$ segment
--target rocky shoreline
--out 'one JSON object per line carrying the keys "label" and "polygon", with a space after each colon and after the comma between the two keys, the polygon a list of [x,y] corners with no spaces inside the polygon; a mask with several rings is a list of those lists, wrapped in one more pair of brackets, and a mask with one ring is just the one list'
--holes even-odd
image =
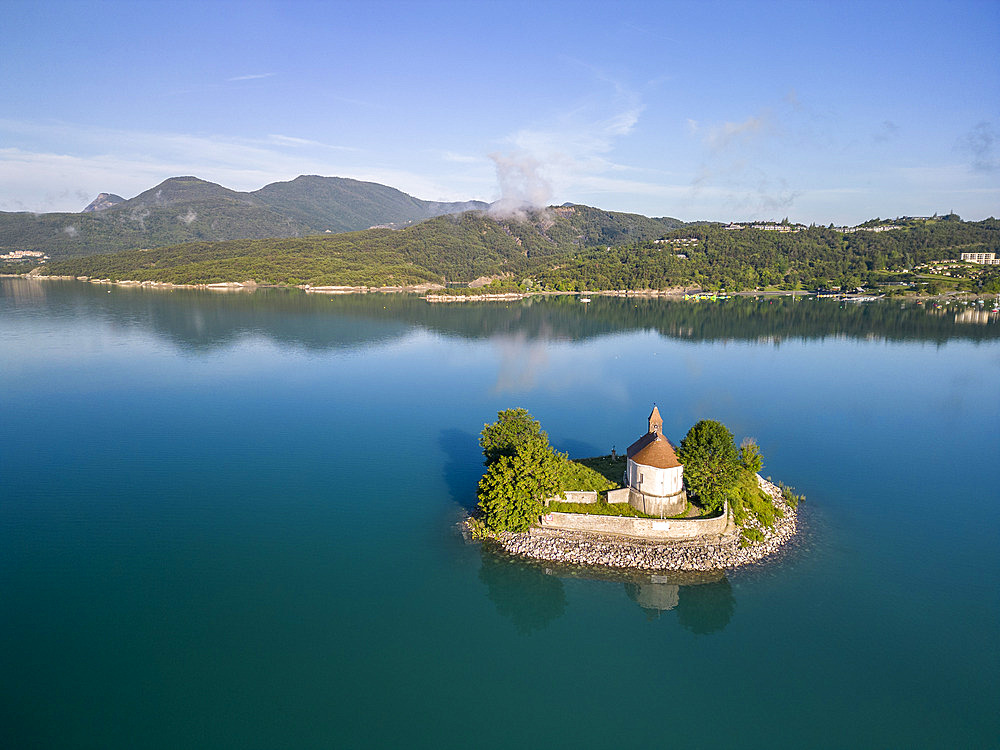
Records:
{"label": "rocky shoreline", "polygon": [[768,480],[758,477],[760,487],[772,497],[774,506],[785,515],[776,519],[773,528],[765,528],[754,518],[747,518],[742,529],[757,529],[764,539],[744,546],[742,530],[732,525],[724,534],[693,541],[667,543],[649,542],[638,539],[534,527],[523,533],[502,533],[490,541],[509,554],[537,560],[576,565],[589,565],[645,571],[710,571],[731,569],[758,562],[776,553],[795,535],[798,528],[797,511],[785,502],[780,489]]}

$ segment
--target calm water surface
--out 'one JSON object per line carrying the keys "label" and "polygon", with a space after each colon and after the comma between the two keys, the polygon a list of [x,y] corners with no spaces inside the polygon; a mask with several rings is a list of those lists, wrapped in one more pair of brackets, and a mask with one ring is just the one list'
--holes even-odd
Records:
{"label": "calm water surface", "polygon": [[[0,279],[0,745],[15,748],[652,746],[867,747],[996,746],[1000,740],[1000,491],[1000,326],[994,318],[892,303],[843,307],[834,302],[737,300],[715,305],[596,298],[588,307],[571,298],[511,305],[436,306],[404,296],[329,298],[272,290],[236,295]],[[803,533],[779,562],[705,579],[643,579],[525,565],[462,542],[452,524],[473,499],[481,466],[476,434],[501,408],[525,406],[541,421],[556,446],[577,457],[621,450],[640,434],[655,400],[675,441],[699,418],[716,418],[762,444],[766,473],[804,491]]]}

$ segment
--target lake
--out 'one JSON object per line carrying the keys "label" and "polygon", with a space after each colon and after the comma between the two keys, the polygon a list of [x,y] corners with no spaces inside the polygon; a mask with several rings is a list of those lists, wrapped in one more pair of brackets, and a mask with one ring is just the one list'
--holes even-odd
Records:
{"label": "lake", "polygon": [[[0,279],[0,738],[10,748],[612,747],[632,745],[778,747],[986,747],[1000,740],[1000,490],[1000,322],[975,308],[802,299],[738,299],[715,303],[595,297],[588,306],[571,297],[498,303],[432,304],[404,295],[321,296],[271,288],[248,293],[153,290],[70,282]],[[804,493],[798,537],[776,561],[701,579],[633,577],[524,564],[465,541],[454,529],[483,472],[477,434],[501,409],[523,405],[541,422],[556,447],[578,457],[621,451],[643,433],[654,401],[674,443],[700,418],[713,418],[761,444],[766,474]]]}

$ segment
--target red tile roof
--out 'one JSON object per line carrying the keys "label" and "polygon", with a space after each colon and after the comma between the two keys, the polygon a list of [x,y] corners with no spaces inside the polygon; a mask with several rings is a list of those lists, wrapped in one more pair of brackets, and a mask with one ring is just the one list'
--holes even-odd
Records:
{"label": "red tile roof", "polygon": [[664,469],[677,467],[682,465],[679,461],[673,448],[669,441],[661,435],[650,431],[630,446],[627,451],[627,457],[638,464]]}

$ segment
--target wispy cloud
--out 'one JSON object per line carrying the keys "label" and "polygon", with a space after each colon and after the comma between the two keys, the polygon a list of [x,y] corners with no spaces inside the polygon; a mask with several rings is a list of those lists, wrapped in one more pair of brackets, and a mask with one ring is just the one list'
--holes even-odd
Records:
{"label": "wispy cloud", "polygon": [[272,77],[276,74],[272,72],[266,73],[248,74],[232,77],[226,80],[231,82],[254,80],[262,79]]}
{"label": "wispy cloud", "polygon": [[988,121],[981,121],[961,137],[958,144],[960,149],[969,156],[972,169],[977,172],[990,173],[1000,170],[1000,160],[996,153],[996,146],[998,139],[997,132],[992,123]]}
{"label": "wispy cloud", "polygon": [[[713,190],[717,195],[715,202],[725,206],[730,211],[744,216],[773,218],[775,213],[792,207],[802,190],[791,185],[785,176],[780,157],[784,143],[789,137],[785,131],[785,125],[775,108],[767,107],[741,119],[706,124],[690,119],[686,123],[689,136],[697,139],[702,150],[701,165],[690,184],[691,202],[702,202],[705,190]],[[779,105],[788,118],[803,109],[797,94],[791,90]]]}
{"label": "wispy cloud", "polygon": [[463,154],[447,150],[439,153],[440,158],[447,162],[462,164],[481,164],[484,160],[482,156],[470,154]]}
{"label": "wispy cloud", "polygon": [[[0,119],[0,143],[25,143],[21,146],[0,147],[0,183],[18,186],[16,197],[0,196],[0,210],[59,211],[80,211],[98,192],[113,192],[129,198],[172,176],[193,175],[239,190],[255,190],[271,182],[291,179],[300,174],[342,176],[391,185],[417,197],[434,200],[461,200],[470,198],[429,177],[401,169],[374,166],[364,150],[351,146],[340,146],[287,135],[248,138],[97,128],[57,122],[42,123]],[[32,147],[31,141],[36,136],[41,142],[60,143],[60,151]],[[53,192],[52,185],[62,186]]]}
{"label": "wispy cloud", "polygon": [[628,136],[636,126],[644,108],[639,95],[605,75],[595,71],[594,75],[598,80],[598,92],[575,108],[542,126],[522,128],[503,139],[504,149],[489,154],[495,165],[500,194],[495,210],[503,213],[544,206],[559,194],[575,194],[584,183],[596,176],[631,169],[608,158],[619,140]]}
{"label": "wispy cloud", "polygon": [[893,122],[885,119],[877,131],[873,134],[872,139],[875,143],[885,143],[898,137],[900,127]]}
{"label": "wispy cloud", "polygon": [[279,146],[296,147],[312,147],[342,151],[358,152],[362,150],[356,147],[329,144],[315,140],[277,134],[269,134],[265,142],[271,144]]}
{"label": "wispy cloud", "polygon": [[711,127],[704,137],[704,144],[713,152],[721,152],[741,142],[746,142],[760,135],[772,133],[774,129],[773,119],[768,109],[759,114],[751,116],[740,122],[727,122]]}

